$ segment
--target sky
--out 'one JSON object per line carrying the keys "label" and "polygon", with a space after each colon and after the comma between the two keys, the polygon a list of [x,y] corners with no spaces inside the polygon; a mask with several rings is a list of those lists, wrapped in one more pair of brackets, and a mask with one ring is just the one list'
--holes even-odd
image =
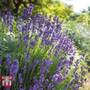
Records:
{"label": "sky", "polygon": [[77,13],[79,13],[85,9],[86,11],[90,5],[90,0],[59,0],[63,2],[64,2],[69,5],[73,5],[73,10]]}

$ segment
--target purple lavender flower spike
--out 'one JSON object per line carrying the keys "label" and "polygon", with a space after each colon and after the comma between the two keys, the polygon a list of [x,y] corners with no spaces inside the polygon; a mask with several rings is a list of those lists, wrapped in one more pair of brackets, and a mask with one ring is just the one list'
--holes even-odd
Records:
{"label": "purple lavender flower spike", "polygon": [[43,62],[40,67],[40,74],[43,74],[48,73],[50,66],[54,63],[50,60],[47,60],[43,61]]}
{"label": "purple lavender flower spike", "polygon": [[20,85],[21,84],[23,83],[22,74],[23,73],[19,73],[18,77]]}
{"label": "purple lavender flower spike", "polygon": [[33,86],[33,90],[39,90],[39,86],[40,85],[36,84]]}
{"label": "purple lavender flower spike", "polygon": [[2,63],[2,59],[0,57],[0,66]]}
{"label": "purple lavender flower spike", "polygon": [[57,73],[53,75],[52,80],[52,81],[56,83],[60,83],[62,79],[62,75],[59,73]]}
{"label": "purple lavender flower spike", "polygon": [[45,79],[44,74],[41,74],[40,77],[39,81],[43,83]]}
{"label": "purple lavender flower spike", "polygon": [[23,37],[24,43],[27,43],[28,39],[28,35],[26,35],[28,34],[24,35],[24,39]]}
{"label": "purple lavender flower spike", "polygon": [[8,27],[10,32],[14,31],[13,30],[13,27],[14,17],[11,12],[12,11],[7,11],[7,13],[3,15],[2,16],[2,20]]}
{"label": "purple lavender flower spike", "polygon": [[47,87],[47,90],[55,90],[54,85],[53,83],[49,83]]}
{"label": "purple lavender flower spike", "polygon": [[25,59],[27,62],[30,58],[30,53],[28,51],[25,55]]}
{"label": "purple lavender flower spike", "polygon": [[29,7],[24,9],[23,12],[23,14],[21,18],[23,19],[24,18],[28,17],[32,12],[34,5],[32,4],[31,3]]}
{"label": "purple lavender flower spike", "polygon": [[31,14],[34,7],[33,3],[32,5],[31,3],[28,9],[28,13]]}
{"label": "purple lavender flower spike", "polygon": [[19,90],[26,90],[24,88],[20,88]]}
{"label": "purple lavender flower spike", "polygon": [[8,54],[6,56],[6,63],[9,67],[11,64],[11,56],[12,55]]}
{"label": "purple lavender flower spike", "polygon": [[51,60],[46,60],[45,63],[49,68],[53,63],[53,61]]}
{"label": "purple lavender flower spike", "polygon": [[27,17],[28,13],[28,11],[29,10],[25,9],[23,11],[23,17]]}
{"label": "purple lavender flower spike", "polygon": [[10,75],[12,75],[15,80],[15,78],[18,72],[19,68],[19,63],[17,59],[16,58],[13,62],[13,63],[10,68]]}

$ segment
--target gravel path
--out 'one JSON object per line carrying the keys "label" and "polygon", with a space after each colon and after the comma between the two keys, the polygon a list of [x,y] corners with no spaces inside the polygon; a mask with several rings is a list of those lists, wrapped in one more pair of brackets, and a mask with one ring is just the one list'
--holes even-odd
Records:
{"label": "gravel path", "polygon": [[87,80],[84,84],[84,86],[79,90],[90,90],[90,73]]}

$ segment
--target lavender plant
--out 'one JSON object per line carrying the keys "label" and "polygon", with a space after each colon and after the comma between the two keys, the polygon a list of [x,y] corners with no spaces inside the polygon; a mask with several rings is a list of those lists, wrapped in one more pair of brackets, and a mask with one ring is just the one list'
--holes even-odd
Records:
{"label": "lavender plant", "polygon": [[[31,15],[30,16],[33,6],[32,4],[28,9],[24,10],[23,15],[16,20],[17,32],[15,37],[17,40],[18,41],[17,46],[17,52],[16,57],[12,57],[12,56],[8,54],[5,59],[5,61],[3,61],[2,62],[0,58],[0,64],[3,62],[1,66],[1,71],[4,67],[5,71],[6,72],[0,72],[6,75],[12,75],[13,77],[13,86],[10,88],[13,90],[57,90],[55,89],[60,90],[60,89],[61,88],[57,89],[57,86],[61,84],[67,80],[72,69],[73,63],[77,64],[78,61],[74,62],[74,58],[76,51],[76,49],[73,43],[70,38],[68,38],[62,30],[61,26],[62,26],[58,19],[58,17],[51,18],[47,16],[42,16],[41,14],[33,15],[35,16]],[[73,76],[70,78],[76,78],[71,80],[73,81],[67,82],[71,84],[67,85],[65,82],[64,86],[66,86],[61,90],[69,90],[69,88],[68,85],[72,85],[70,86],[75,85],[75,83],[73,84],[74,80],[78,77],[75,75],[79,73],[76,73],[78,65],[76,65],[75,68],[72,73]],[[4,19],[3,17],[3,21],[5,22],[9,19]],[[7,15],[4,16],[10,17],[11,14]],[[13,20],[13,18],[10,18],[10,21],[14,21]],[[78,86],[77,90],[78,90],[80,86],[78,84]],[[75,90],[73,86],[71,90]],[[14,23],[10,22],[11,23],[12,27]],[[23,18],[23,17],[27,17],[28,18]],[[8,24],[9,26],[9,23],[7,23]],[[80,80],[82,80],[81,78]]]}

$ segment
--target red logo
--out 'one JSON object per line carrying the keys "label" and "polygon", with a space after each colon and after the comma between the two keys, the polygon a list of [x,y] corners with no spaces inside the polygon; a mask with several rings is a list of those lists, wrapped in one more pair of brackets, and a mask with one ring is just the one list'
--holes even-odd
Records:
{"label": "red logo", "polygon": [[12,85],[12,76],[0,76],[0,82],[1,82],[3,87],[8,88],[10,88]]}

